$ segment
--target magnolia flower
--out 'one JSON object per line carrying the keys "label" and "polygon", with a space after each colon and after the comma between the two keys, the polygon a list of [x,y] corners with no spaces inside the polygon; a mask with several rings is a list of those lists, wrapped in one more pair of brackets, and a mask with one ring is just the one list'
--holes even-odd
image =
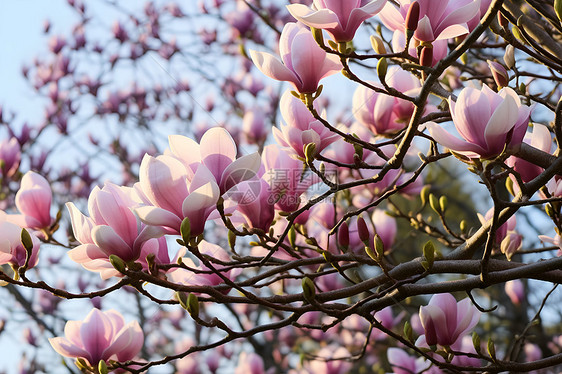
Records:
{"label": "magnolia flower", "polygon": [[6,139],[0,142],[0,172],[4,178],[11,178],[17,171],[19,167],[21,159],[21,151],[20,144],[17,138],[13,137],[8,140]]}
{"label": "magnolia flower", "polygon": [[22,177],[20,188],[17,193],[15,199],[16,206],[21,214],[11,215],[7,215],[7,220],[16,224],[22,227],[38,229],[47,228],[51,225],[52,219],[50,213],[52,194],[51,188],[47,180],[43,177],[35,172],[29,171]]}
{"label": "magnolia flower", "polygon": [[510,280],[505,283],[505,291],[508,296],[514,305],[519,305],[524,300],[525,294],[524,285],[520,279],[516,279],[514,280]]}
{"label": "magnolia flower", "polygon": [[257,178],[243,182],[239,184],[229,192],[226,196],[237,202],[236,211],[240,213],[244,216],[245,220],[250,228],[257,228],[267,232],[270,227],[275,215],[274,205],[275,203],[275,198],[267,181],[261,178]]}
{"label": "magnolia flower", "polygon": [[268,188],[275,203],[275,207],[280,210],[286,212],[292,212],[298,209],[301,201],[300,196],[312,185],[319,182],[319,178],[313,173],[303,174],[303,163],[293,158],[283,149],[275,145],[269,145],[264,148],[262,155],[263,163],[266,171],[263,177],[269,184]]}
{"label": "magnolia flower", "polygon": [[432,137],[439,143],[455,152],[470,158],[492,158],[498,155],[506,148],[512,148],[521,144],[527,128],[532,108],[521,104],[519,97],[511,88],[504,88],[498,93],[493,92],[490,88],[484,85],[481,90],[469,87],[462,90],[456,102],[449,98],[451,116],[457,130],[464,140],[458,138],[452,135],[436,123],[427,123],[426,125]]}
{"label": "magnolia flower", "polygon": [[235,141],[226,129],[219,127],[215,127],[206,131],[202,136],[199,144],[186,136],[176,135],[169,136],[169,142],[170,150],[165,155],[174,157],[183,163],[185,170],[185,176],[192,184],[194,176],[198,170],[200,164],[204,165],[211,173],[215,183],[219,188],[221,196],[236,184],[254,177],[257,173],[261,164],[261,159],[257,152],[237,158],[238,151]]}
{"label": "magnolia flower", "polygon": [[[546,126],[534,123],[531,135],[527,134],[525,136],[524,142],[529,144],[533,147],[550,154],[552,146],[552,140],[550,131]],[[519,173],[523,182],[529,182],[540,174],[541,174],[544,169],[530,162],[514,156],[511,156],[506,160],[506,164],[514,169],[518,173]]]}
{"label": "magnolia flower", "polygon": [[[468,23],[478,16],[480,11],[480,0],[417,0],[420,7],[419,20],[417,27],[414,34],[414,38],[421,42],[432,42],[436,40],[448,39],[467,34],[470,30]],[[406,16],[410,7],[414,0],[398,0],[401,7],[397,8],[389,2],[379,14],[382,21],[390,30],[394,31],[398,30],[402,31],[406,31]]]}
{"label": "magnolia flower", "polygon": [[303,102],[295,97],[287,90],[281,98],[280,103],[281,114],[286,123],[285,125],[281,125],[281,130],[275,127],[273,129],[273,135],[277,142],[286,150],[295,156],[305,158],[304,149],[306,145],[311,143],[315,144],[315,153],[318,154],[329,145],[339,139],[339,136],[325,127],[322,123],[314,118]]}
{"label": "magnolia flower", "polygon": [[352,367],[352,363],[343,359],[351,356],[350,352],[345,347],[326,346],[316,353],[318,359],[309,361],[306,365],[309,373],[319,373],[342,374],[349,373]]}
{"label": "magnolia flower", "polygon": [[254,353],[241,352],[238,363],[237,367],[235,369],[234,374],[264,374],[266,373],[263,360],[258,354]]}
{"label": "magnolia flower", "polygon": [[543,242],[545,242],[553,245],[558,247],[559,249],[557,254],[558,256],[562,256],[562,240],[561,235],[557,234],[552,238],[545,235],[539,235],[538,238]]}
{"label": "magnolia flower", "polygon": [[124,362],[134,358],[143,346],[144,336],[138,322],[134,321],[125,325],[124,319],[120,313],[114,310],[104,312],[93,308],[83,321],[68,321],[65,326],[65,337],[50,338],[49,342],[55,351],[63,356],[85,360],[91,367],[97,368],[100,361],[114,360]]}
{"label": "magnolia flower", "polygon": [[82,244],[68,252],[70,258],[88,270],[98,272],[103,279],[120,274],[109,262],[109,255],[116,255],[126,262],[139,260],[146,265],[146,256],[151,253],[155,255],[157,263],[169,263],[165,238],[160,238],[164,232],[163,228],[148,226],[142,223],[132,209],[140,204],[134,197],[135,191],[130,188],[118,186],[107,182],[102,189],[95,187],[88,198],[88,205],[89,217],[81,213],[72,202],[66,204],[70,214],[74,236]]}
{"label": "magnolia flower", "polygon": [[301,4],[295,4],[287,5],[287,8],[293,17],[299,21],[310,27],[326,30],[333,38],[337,42],[346,42],[352,40],[359,26],[367,19],[380,12],[386,3],[386,0],[374,0],[370,1],[360,0],[313,0],[313,9]]}
{"label": "magnolia flower", "polygon": [[450,294],[436,294],[430,300],[429,305],[420,307],[419,314],[425,334],[425,340],[428,345],[452,346],[460,336],[461,337],[474,328],[478,322],[480,317],[480,313],[471,303],[470,299],[464,299],[457,303],[456,299]]}
{"label": "magnolia flower", "polygon": [[424,357],[419,357],[417,358],[409,355],[403,350],[399,348],[392,347],[388,349],[387,354],[388,360],[393,369],[393,373],[398,374],[408,374],[424,372],[430,367],[431,363],[430,361],[426,361]]}
{"label": "magnolia flower", "polygon": [[[500,246],[501,252],[505,254],[508,260],[510,260],[514,253],[520,249],[522,244],[522,236],[515,231],[516,223],[516,216],[511,216],[507,221],[496,230],[495,243]],[[484,217],[478,213],[478,217],[482,225],[484,225],[493,219],[493,209],[490,209]]]}
{"label": "magnolia flower", "polygon": [[[21,234],[22,228],[17,225],[7,221],[6,222],[7,214],[0,214],[0,237],[3,240],[0,240],[0,265],[9,264],[16,268],[24,266],[27,256],[27,252],[21,241]],[[31,255],[28,264],[28,268],[34,267],[38,261],[38,254],[40,245],[40,241],[34,234],[30,233],[33,245]]]}
{"label": "magnolia flower", "polygon": [[301,93],[312,93],[317,92],[319,81],[323,78],[341,71],[341,65],[339,61],[339,57],[335,55],[329,55],[323,50],[317,44],[309,30],[299,23],[287,23],[282,32],[279,43],[279,51],[281,56],[282,62],[275,57],[268,53],[251,50],[250,53],[252,60],[258,69],[271,78],[281,81],[287,81],[293,84],[296,90]]}
{"label": "magnolia flower", "polygon": [[[376,135],[383,135],[395,133],[403,129],[407,126],[414,111],[415,107],[411,102],[388,95],[377,93],[362,85],[356,89],[353,98],[353,105],[352,109],[354,116],[358,122],[369,128]],[[418,78],[396,66],[393,66],[388,69],[386,81],[388,85],[409,96],[415,97],[421,89],[421,85]],[[381,85],[374,83],[375,87]]]}

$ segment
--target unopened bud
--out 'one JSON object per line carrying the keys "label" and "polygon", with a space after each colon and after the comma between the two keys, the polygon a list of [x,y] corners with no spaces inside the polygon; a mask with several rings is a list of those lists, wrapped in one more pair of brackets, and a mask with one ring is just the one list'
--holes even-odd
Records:
{"label": "unopened bud", "polygon": [[91,370],[90,366],[86,361],[85,359],[81,358],[77,358],[75,362],[75,364],[79,369],[79,370],[83,371],[87,370]]}
{"label": "unopened bud", "polygon": [[314,283],[309,277],[304,277],[302,280],[302,286],[304,298],[310,303],[313,303],[316,295],[316,291]]}
{"label": "unopened bud", "polygon": [[344,221],[338,230],[338,242],[344,249],[348,249],[350,240],[349,237],[349,228],[347,222]]}
{"label": "unopened bud", "polygon": [[548,202],[545,206],[545,212],[550,218],[554,218],[555,216],[555,212],[553,206],[549,203]]}
{"label": "unopened bud", "polygon": [[228,239],[229,247],[233,250],[234,250],[236,243],[237,236],[236,235],[233,231],[229,230],[228,233]]}
{"label": "unopened bud", "polygon": [[467,224],[466,220],[463,220],[461,221],[459,226],[460,226],[461,233],[465,233],[467,228]]}
{"label": "unopened bud", "polygon": [[188,312],[193,319],[197,319],[199,316],[199,303],[198,298],[195,294],[190,293],[187,298],[187,308],[186,308]]}
{"label": "unopened bud", "polygon": [[489,354],[493,361],[497,360],[496,359],[496,354],[495,345],[490,337],[487,344],[488,355]]}
{"label": "unopened bud", "polygon": [[185,217],[182,222],[180,226],[180,232],[183,240],[186,245],[188,244],[191,238],[191,230],[190,221],[188,217]]}
{"label": "unopened bud", "polygon": [[410,342],[414,343],[413,334],[413,329],[409,321],[406,321],[404,325],[404,330],[403,328],[405,338]]}
{"label": "unopened bud", "polygon": [[498,23],[501,27],[505,29],[508,27],[509,23],[509,21],[504,17],[500,11],[497,12],[497,17]]}
{"label": "unopened bud", "polygon": [[123,260],[119,257],[116,255],[110,255],[109,258],[111,264],[115,269],[121,273],[124,273],[125,271],[125,264]]}
{"label": "unopened bud", "polygon": [[386,81],[385,80],[388,68],[388,63],[385,57],[378,60],[376,71],[377,69],[377,74],[381,83]]}
{"label": "unopened bud", "polygon": [[417,29],[418,25],[419,18],[420,12],[420,6],[418,2],[414,1],[415,2],[411,3],[409,8],[407,12],[405,24],[406,24],[406,29],[409,31],[414,31]]}
{"label": "unopened bud", "polygon": [[375,35],[371,35],[370,39],[373,50],[378,54],[386,54],[387,52],[382,39],[379,37]]}
{"label": "unopened bud", "polygon": [[31,236],[27,230],[22,228],[21,233],[21,242],[23,246],[26,250],[28,254],[28,258],[31,254],[31,252],[33,248],[33,242]]}
{"label": "unopened bud", "polygon": [[360,239],[365,245],[369,245],[368,240],[369,242],[370,233],[368,229],[367,225],[363,217],[358,217],[357,220],[357,229],[358,235]]}
{"label": "unopened bud", "polygon": [[100,360],[98,366],[98,370],[99,374],[108,374],[108,368],[106,362],[104,360]]}
{"label": "unopened bud", "polygon": [[488,60],[487,62],[488,64],[494,80],[497,85],[499,88],[506,87],[507,87],[509,80],[509,76],[504,66],[497,62]]}
{"label": "unopened bud", "polygon": [[514,181],[510,178],[506,178],[506,182],[505,183],[507,191],[513,196],[515,196],[514,185]]}
{"label": "unopened bud", "polygon": [[433,47],[431,46],[424,46],[421,51],[420,56],[420,65],[428,67],[431,67],[433,64]]}
{"label": "unopened bud", "polygon": [[440,214],[441,213],[440,208],[439,201],[435,195],[434,194],[430,194],[429,196],[429,200],[431,208],[438,214]]}
{"label": "unopened bud", "polygon": [[447,208],[448,204],[448,200],[446,196],[441,196],[439,200],[439,205],[442,212],[445,212]]}
{"label": "unopened bud", "polygon": [[526,40],[521,33],[521,32],[518,26],[514,25],[513,25],[512,29],[512,33],[517,40],[524,44],[528,44]]}
{"label": "unopened bud", "polygon": [[425,206],[428,200],[431,188],[431,186],[429,185],[427,185],[423,187],[420,193],[421,203],[422,201],[422,206]]}
{"label": "unopened bud", "polygon": [[187,310],[187,295],[183,292],[177,291],[176,293],[176,297],[178,301],[180,304],[180,306],[186,310]]}
{"label": "unopened bud", "polygon": [[287,237],[288,235],[289,244],[290,242],[291,247],[295,248],[296,238],[296,230],[293,224],[290,228]]}
{"label": "unopened bud", "polygon": [[434,244],[430,241],[429,241],[424,245],[423,250],[423,255],[426,260],[430,268],[433,265],[435,257],[435,248]]}
{"label": "unopened bud", "polygon": [[375,234],[374,241],[374,246],[376,254],[379,259],[383,257],[385,251],[384,244],[381,238],[378,234]]}
{"label": "unopened bud", "polygon": [[513,45],[509,44],[505,49],[505,53],[503,58],[506,65],[508,69],[512,69],[515,65],[515,61],[514,54],[515,50]]}
{"label": "unopened bud", "polygon": [[311,31],[314,39],[320,47],[325,47],[323,34],[321,29],[319,29],[311,27]]}
{"label": "unopened bud", "polygon": [[474,348],[477,353],[480,353],[481,349],[481,343],[479,335],[475,332],[473,332],[472,335],[472,341]]}
{"label": "unopened bud", "polygon": [[304,151],[306,163],[309,164],[313,163],[316,153],[316,144],[314,143],[309,143],[304,146]]}
{"label": "unopened bud", "polygon": [[365,247],[365,251],[368,256],[373,260],[376,262],[379,262],[379,259],[377,255],[369,245],[366,245]]}

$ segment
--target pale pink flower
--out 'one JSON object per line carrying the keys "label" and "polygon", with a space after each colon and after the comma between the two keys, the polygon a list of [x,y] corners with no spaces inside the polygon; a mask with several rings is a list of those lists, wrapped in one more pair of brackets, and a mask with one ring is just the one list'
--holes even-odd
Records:
{"label": "pale pink flower", "polygon": [[293,4],[286,6],[293,17],[299,21],[310,27],[326,30],[333,38],[337,42],[344,42],[351,41],[360,25],[367,19],[378,13],[386,5],[386,0],[374,0],[370,1],[360,0],[313,0],[313,9],[301,4]]}
{"label": "pale pink flower", "polygon": [[230,190],[225,196],[237,202],[236,210],[244,216],[246,222],[250,228],[256,228],[268,232],[275,215],[274,205],[275,203],[275,196],[273,195],[268,182],[261,178],[257,178],[240,183]]}
{"label": "pale pink flower", "polygon": [[[414,37],[421,42],[432,42],[436,40],[448,39],[467,34],[470,31],[468,23],[474,19],[480,13],[480,0],[417,0],[420,6],[419,19],[417,29],[415,30]],[[398,0],[400,7],[396,8],[394,4],[388,3],[379,14],[379,15],[385,26],[394,31],[398,30],[405,31],[405,19],[408,12],[408,9],[415,0]]]}
{"label": "pale pink flower", "polygon": [[238,364],[234,372],[236,374],[264,374],[266,373],[263,360],[260,356],[255,353],[251,353],[241,352],[239,357]]}
{"label": "pale pink flower", "polygon": [[144,340],[144,336],[138,322],[134,321],[125,325],[124,319],[120,313],[114,310],[104,312],[94,308],[83,321],[76,320],[67,322],[64,331],[66,336],[50,338],[49,341],[55,351],[65,357],[82,358],[91,366],[97,368],[99,361],[114,360],[124,362],[134,358],[141,350]]}
{"label": "pale pink flower", "polygon": [[419,313],[421,321],[425,334],[425,340],[428,345],[452,346],[458,338],[464,335],[474,328],[478,322],[481,314],[471,303],[470,299],[464,299],[457,303],[456,299],[450,294],[437,294],[432,297],[428,305],[420,307]]}
{"label": "pale pink flower", "polygon": [[[516,216],[511,216],[507,221],[497,229],[495,237],[495,243],[500,246],[501,252],[505,254],[509,261],[514,253],[519,250],[522,244],[522,236],[515,231],[516,225]],[[490,209],[485,216],[478,214],[478,217],[482,225],[483,225],[492,220],[493,216],[493,209]]]}
{"label": "pale pink flower", "polygon": [[276,208],[285,212],[292,212],[299,208],[301,201],[300,196],[312,185],[319,182],[319,178],[315,174],[311,173],[303,174],[303,163],[290,156],[286,151],[278,146],[273,144],[265,147],[262,156],[262,161],[266,171],[263,177],[269,184],[269,189]]}
{"label": "pale pink flower", "polygon": [[310,31],[300,23],[287,23],[282,32],[279,43],[279,50],[282,62],[271,54],[252,50],[250,52],[251,58],[258,69],[271,78],[281,81],[287,81],[293,84],[296,90],[301,93],[312,93],[317,92],[319,81],[323,78],[338,72],[342,69],[338,56],[334,55],[329,55],[318,46]]}
{"label": "pale pink flower", "polygon": [[559,247],[558,253],[557,254],[558,256],[562,256],[562,239],[560,235],[557,234],[552,238],[545,235],[539,235],[538,238],[543,242],[545,242],[553,245]]}
{"label": "pale pink flower", "polygon": [[[360,84],[354,93],[352,110],[354,115],[358,122],[369,128],[376,135],[393,134],[403,129],[407,126],[414,111],[415,107],[411,102],[388,95],[378,93]],[[421,87],[420,80],[408,72],[396,66],[393,66],[388,69],[386,81],[389,86],[394,88],[408,96],[416,97],[419,92]],[[373,83],[375,86],[382,87],[380,84]]]}
{"label": "pale pink flower", "polygon": [[249,110],[244,114],[242,127],[242,131],[246,140],[250,144],[255,144],[262,145],[265,141],[270,132],[270,126],[266,122],[266,116],[263,110],[256,107]]}
{"label": "pale pink flower", "polygon": [[292,154],[299,157],[304,158],[304,147],[308,144],[312,143],[316,145],[315,152],[317,155],[329,145],[339,139],[339,136],[325,127],[320,121],[315,119],[303,102],[295,97],[287,90],[281,98],[280,105],[281,114],[286,123],[285,125],[281,125],[281,130],[275,127],[273,129],[273,135],[279,145]]}
{"label": "pale pink flower", "polygon": [[399,348],[390,347],[387,351],[387,355],[389,363],[393,369],[393,373],[398,374],[408,374],[424,372],[426,370],[431,366],[431,361],[426,361],[424,357],[419,357],[417,358],[409,355],[403,350]]}
{"label": "pale pink flower", "polygon": [[22,177],[20,188],[16,194],[15,200],[16,206],[21,214],[11,215],[7,216],[7,220],[16,224],[22,227],[38,229],[47,228],[51,225],[52,221],[50,213],[52,194],[51,188],[48,181],[43,177],[35,172],[29,171]]}
{"label": "pale pink flower", "polygon": [[481,90],[469,87],[462,90],[456,102],[449,98],[449,103],[452,119],[458,132],[462,136],[462,140],[443,129],[441,125],[434,123],[427,123],[426,125],[432,137],[439,143],[455,152],[470,158],[492,158],[498,155],[506,148],[512,148],[521,144],[527,128],[532,108],[521,104],[519,97],[511,88],[504,88],[498,93],[493,92],[488,86],[484,85]]}
{"label": "pale pink flower", "polygon": [[344,360],[352,355],[343,347],[327,346],[321,350],[315,355],[320,359],[309,361],[307,367],[309,373],[320,374],[348,374],[352,367],[352,362]]}
{"label": "pale pink flower", "polygon": [[[2,213],[0,216],[0,238],[3,238],[0,241],[0,265],[9,264],[16,268],[18,268],[24,265],[26,260],[27,254],[26,250],[21,242],[21,234],[22,228],[17,225],[10,222],[6,221],[6,215]],[[29,258],[28,268],[34,267],[38,261],[38,255],[40,244],[39,239],[32,233],[30,233],[33,245],[30,260]]]}
{"label": "pale pink flower", "polygon": [[505,282],[505,291],[508,296],[514,305],[519,305],[524,300],[525,294],[524,287],[522,281],[518,279],[513,280]]}
{"label": "pale pink flower", "polygon": [[375,227],[375,233],[379,235],[384,245],[385,253],[389,253],[391,251],[396,238],[397,232],[397,225],[395,217],[390,216],[383,210],[379,209],[375,209],[371,217],[371,219]]}
{"label": "pale pink flower", "polygon": [[8,140],[6,139],[0,142],[0,170],[4,178],[11,178],[17,171],[19,167],[21,159],[21,150],[20,145],[17,138],[13,137]]}
{"label": "pale pink flower", "polygon": [[90,194],[88,201],[88,207],[89,217],[81,213],[72,202],[66,204],[70,214],[74,236],[82,244],[68,252],[70,258],[88,270],[98,272],[103,279],[120,274],[109,262],[109,255],[116,255],[126,262],[139,260],[146,265],[146,256],[151,253],[156,255],[156,263],[169,263],[165,238],[160,238],[165,231],[159,227],[148,226],[142,223],[133,210],[139,204],[138,199],[134,195],[134,189],[118,186],[107,182],[102,189],[95,187]]}
{"label": "pale pink flower", "polygon": [[[525,134],[524,142],[529,144],[533,147],[548,153],[550,153],[552,146],[552,140],[550,131],[547,127],[540,124],[534,124],[532,134]],[[506,161],[506,164],[511,167],[520,174],[522,181],[526,183],[538,176],[544,169],[530,162],[514,156],[510,156]]]}
{"label": "pale pink flower", "polygon": [[256,176],[261,164],[261,158],[257,152],[237,158],[238,151],[235,141],[226,129],[219,127],[215,127],[206,131],[202,136],[199,144],[186,136],[176,135],[169,136],[169,140],[170,150],[164,153],[179,160],[184,164],[188,181],[191,181],[202,163],[211,173],[215,183],[219,187],[221,196],[223,194],[236,184],[252,178]]}

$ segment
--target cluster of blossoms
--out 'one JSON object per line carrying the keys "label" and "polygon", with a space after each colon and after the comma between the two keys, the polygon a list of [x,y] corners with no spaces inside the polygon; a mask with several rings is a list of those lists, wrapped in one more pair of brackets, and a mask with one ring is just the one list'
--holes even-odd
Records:
{"label": "cluster of blossoms", "polygon": [[[205,321],[198,306],[222,300],[238,305],[230,308],[241,328],[250,331],[252,321],[262,324],[260,305],[272,310],[269,322],[309,328],[318,342],[313,358],[300,365],[298,373],[348,373],[354,365],[346,360],[360,350],[371,367],[374,356],[384,354],[394,373],[442,372],[442,367],[482,366],[481,346],[470,338],[482,315],[469,298],[459,301],[444,287],[405,324],[405,345],[426,357],[413,357],[405,349],[392,347],[378,353],[367,341],[384,339],[403,322],[404,313],[395,316],[391,307],[377,308],[401,293],[402,279],[393,278],[400,270],[405,245],[399,233],[399,218],[451,248],[468,241],[471,232],[462,228],[458,234],[446,224],[447,200],[429,196],[429,204],[443,224],[445,234],[422,215],[428,196],[423,171],[427,165],[451,154],[469,165],[491,191],[499,178],[509,175],[508,189],[520,201],[527,198],[527,185],[540,177],[548,166],[530,162],[518,152],[527,145],[549,156],[553,143],[550,128],[536,123],[531,134],[527,131],[534,106],[520,98],[521,89],[509,88],[509,75],[500,63],[488,62],[492,77],[480,87],[467,87],[446,98],[439,107],[424,93],[439,81],[427,82],[435,66],[446,57],[456,37],[461,39],[476,29],[492,0],[371,0],[314,0],[311,8],[303,4],[289,4],[286,11],[299,22],[285,22],[279,38],[279,57],[252,49],[242,65],[246,74],[255,67],[270,78],[291,83],[291,89],[275,97],[283,122],[271,131],[274,142],[268,145],[267,108],[242,106],[242,129],[193,125],[194,138],[172,134],[162,155],[130,156],[118,141],[113,144],[114,152],[138,166],[138,179],[130,169],[123,185],[107,182],[90,190],[86,214],[73,202],[66,203],[72,229],[68,257],[105,281],[116,276],[158,302],[142,285],[147,281],[176,292],[175,299],[163,302],[181,304],[199,325],[221,329],[231,338],[243,337],[217,318]],[[61,217],[51,215],[52,195],[50,183],[36,171],[20,174],[22,145],[27,144],[25,127],[22,134],[0,143],[0,168],[3,189],[19,180],[20,186],[14,200],[18,213],[0,212],[0,265],[11,265],[16,280],[38,264],[40,242],[53,242]],[[82,321],[67,321],[63,336],[48,339],[56,352],[72,359],[82,372],[121,372],[123,367],[142,368],[146,358],[139,358],[145,337],[138,322],[127,323],[118,311],[94,308]],[[381,59],[377,70],[380,82],[362,81],[348,67],[356,52],[350,46],[361,24],[377,14],[392,36],[392,57],[404,64],[387,67],[388,59]],[[37,65],[33,77],[37,90],[47,90],[51,101],[47,119],[66,135],[73,107],[57,83],[75,73],[64,52],[71,47],[64,39],[54,38],[49,46],[57,58],[48,66]],[[109,93],[96,109],[97,116],[117,115],[120,121],[134,113],[157,119],[147,102],[192,90],[186,81],[171,89],[146,90],[138,86]],[[499,205],[478,218],[491,235],[482,262],[482,283],[486,280],[489,255],[513,260],[524,243],[513,215],[494,227],[500,211]],[[352,114],[333,127],[329,121],[329,102],[322,102],[320,81],[341,71],[358,84],[352,99]],[[146,40],[160,37],[161,27],[155,10],[148,6],[144,10],[148,19],[145,37],[133,42],[133,36],[120,21],[114,24],[111,34],[121,47],[129,46],[129,59],[136,61],[153,49]],[[236,1],[236,11],[223,17],[233,30],[232,40],[261,39],[252,4]],[[221,86],[225,94],[238,103],[237,91],[242,87],[255,99],[266,90],[261,80],[242,74]],[[198,373],[198,355],[183,357],[197,343],[187,340],[178,345],[177,373]],[[265,360],[259,354],[241,352],[235,373],[267,373]],[[410,262],[421,277],[432,274],[434,264],[446,257],[427,245],[422,257]],[[299,339],[281,331],[269,337],[285,349],[271,355],[284,370],[293,364],[280,356],[293,350]],[[420,162],[402,147],[417,148],[409,136],[418,136],[430,144],[428,156],[420,155],[423,165],[414,171],[410,165]],[[539,193],[556,205],[562,192],[561,178],[555,176]],[[524,286],[520,280],[507,282],[505,292],[515,306],[524,303]],[[551,204],[547,212],[557,224],[556,237],[538,236],[541,240],[562,248],[560,220]],[[180,51],[175,39],[161,45],[157,53],[167,61]],[[342,315],[343,306],[331,303],[347,297],[363,314]],[[94,97],[103,83],[84,78],[78,85]],[[402,208],[421,194],[423,206],[415,213]],[[242,155],[239,138],[260,151]],[[218,371],[218,358],[206,358],[210,372]],[[166,11],[172,17],[184,17],[180,8],[170,6]],[[302,280],[302,290],[288,296],[295,279]],[[209,46],[218,39],[215,33],[202,34]],[[32,169],[45,171],[44,161],[31,162]],[[448,131],[444,122],[452,122],[459,137]],[[86,167],[79,179],[93,182]],[[359,294],[345,295],[346,287],[360,289]],[[174,238],[183,248],[171,254]],[[253,236],[259,241],[240,243],[241,238]],[[368,268],[377,265],[381,270],[373,277]],[[212,112],[216,102],[209,99],[205,107]],[[283,320],[285,311],[294,313],[295,319]],[[182,119],[182,107],[176,103],[175,114]],[[363,298],[363,293],[376,287],[380,290]],[[228,245],[216,237],[228,233]],[[283,266],[279,275],[268,266]],[[114,66],[124,57],[117,55],[111,60]],[[71,49],[84,42],[78,35]],[[339,323],[337,333],[325,331]],[[375,50],[380,56],[385,47],[380,45]],[[333,202],[319,199],[335,195]],[[529,346],[529,356],[537,353]]]}

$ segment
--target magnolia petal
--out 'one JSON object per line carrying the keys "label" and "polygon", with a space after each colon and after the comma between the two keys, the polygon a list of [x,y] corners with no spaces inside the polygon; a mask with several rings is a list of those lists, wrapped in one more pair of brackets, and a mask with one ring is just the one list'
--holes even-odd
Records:
{"label": "magnolia petal", "polygon": [[152,206],[145,206],[134,209],[135,211],[142,222],[148,225],[155,226],[162,226],[177,229],[181,224],[181,219],[175,214],[164,209]]}
{"label": "magnolia petal", "polygon": [[250,50],[250,55],[253,62],[258,69],[264,74],[269,77],[279,81],[286,81],[298,84],[300,81],[293,71],[288,68],[278,59],[269,53],[261,52]]}
{"label": "magnolia petal", "polygon": [[432,122],[426,124],[426,127],[436,142],[456,152],[467,156],[468,157],[479,157],[480,154],[485,154],[487,151],[478,145],[469,143],[462,140],[452,135],[441,127],[440,125]]}
{"label": "magnolia petal", "polygon": [[138,256],[138,253],[134,253],[130,245],[125,242],[110,226],[102,225],[93,228],[92,235],[94,242],[108,257],[111,255],[116,255],[125,261],[137,260]]}
{"label": "magnolia petal", "polygon": [[285,6],[292,16],[297,20],[301,22],[310,27],[321,29],[333,28],[339,25],[339,21],[337,15],[332,11],[328,9],[322,9],[315,11],[311,10],[309,7],[302,4],[293,4]]}
{"label": "magnolia petal", "polygon": [[252,178],[256,176],[261,166],[261,158],[258,152],[241,157],[229,165],[224,171],[222,175],[220,188],[223,193],[229,190],[233,186],[241,182]]}

